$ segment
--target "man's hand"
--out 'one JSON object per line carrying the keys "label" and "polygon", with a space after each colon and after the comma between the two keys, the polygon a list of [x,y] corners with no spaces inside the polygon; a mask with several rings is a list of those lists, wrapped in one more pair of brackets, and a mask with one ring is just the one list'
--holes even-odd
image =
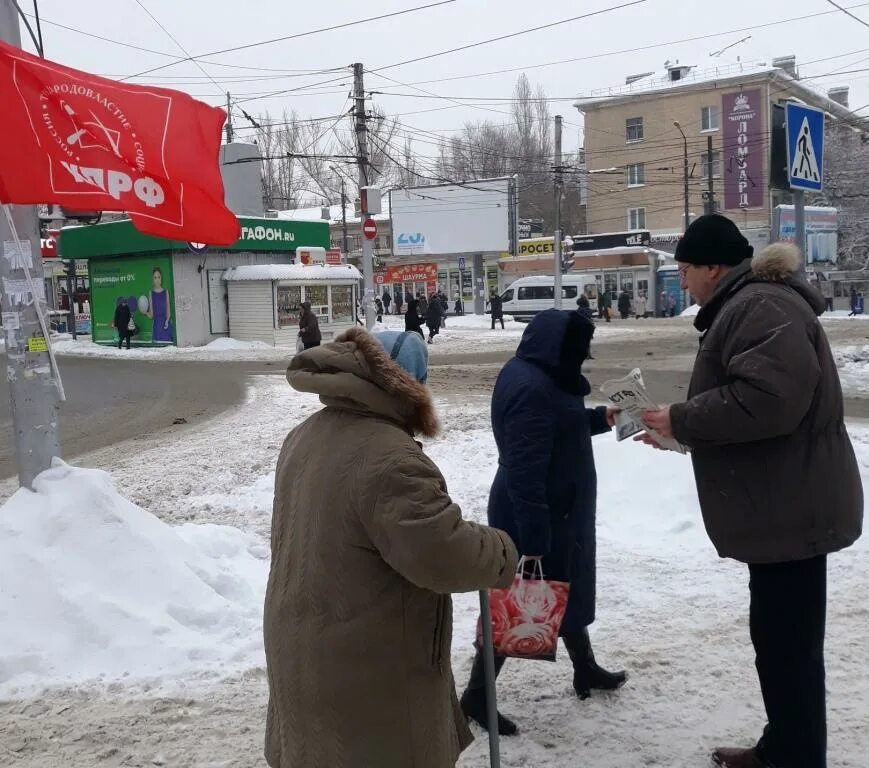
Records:
{"label": "man's hand", "polygon": [[647,433],[641,433],[632,438],[636,442],[640,442],[644,444],[648,445],[658,450],[664,451],[668,450],[660,445]]}
{"label": "man's hand", "polygon": [[615,420],[616,414],[620,412],[620,408],[613,406],[607,406],[606,413],[606,421],[609,427],[611,428],[615,427]]}
{"label": "man's hand", "polygon": [[673,437],[672,426],[670,416],[670,406],[668,405],[659,409],[643,411],[642,421],[648,428],[653,430],[665,438],[672,439]]}

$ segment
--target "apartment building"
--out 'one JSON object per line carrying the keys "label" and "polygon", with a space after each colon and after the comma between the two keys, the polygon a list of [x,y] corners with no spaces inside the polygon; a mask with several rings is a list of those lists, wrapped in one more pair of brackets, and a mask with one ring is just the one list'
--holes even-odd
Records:
{"label": "apartment building", "polygon": [[[772,105],[793,99],[824,109],[830,118],[853,122],[860,119],[848,109],[848,87],[838,87],[823,95],[799,79],[795,56],[774,59],[771,65],[741,63],[707,69],[667,62],[663,73],[650,72],[628,76],[625,85],[581,96],[574,106],[585,116],[584,145],[587,168],[587,221],[589,234],[622,229],[651,231],[653,246],[671,250],[685,226],[686,201],[689,220],[713,209],[734,219],[757,246],[768,241],[772,209],[789,201],[788,193],[770,189],[770,126]],[[709,139],[712,145],[711,163],[708,155]],[[685,192],[686,154],[688,184]]]}

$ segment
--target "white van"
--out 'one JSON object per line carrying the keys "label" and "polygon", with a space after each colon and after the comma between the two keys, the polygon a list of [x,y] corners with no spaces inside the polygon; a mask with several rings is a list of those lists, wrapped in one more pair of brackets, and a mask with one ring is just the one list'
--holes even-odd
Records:
{"label": "white van", "polygon": [[[554,308],[554,277],[542,275],[519,278],[508,287],[501,295],[504,313],[513,316],[516,321],[528,321],[537,314],[545,310]],[[594,274],[569,273],[562,276],[562,309],[576,309],[579,296],[583,293],[587,296],[592,310],[597,311],[598,301],[598,285]]]}

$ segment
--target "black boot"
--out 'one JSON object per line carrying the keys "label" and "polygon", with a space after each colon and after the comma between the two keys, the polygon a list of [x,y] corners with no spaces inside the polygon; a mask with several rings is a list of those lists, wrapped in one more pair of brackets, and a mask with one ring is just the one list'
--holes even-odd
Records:
{"label": "black boot", "polygon": [[[478,651],[474,659],[468,685],[460,700],[460,705],[464,715],[488,732],[487,698],[486,693],[484,660],[482,654]],[[498,712],[498,733],[502,736],[508,736],[515,735],[518,729],[513,721],[503,716]],[[495,673],[496,679],[505,661],[505,657],[496,655],[494,659],[495,663]]]}
{"label": "black boot", "polygon": [[593,653],[587,628],[580,632],[564,635],[563,639],[574,667],[574,688],[578,697],[583,700],[589,698],[592,689],[601,690],[617,690],[628,680],[626,671],[612,672],[606,671],[597,665]]}

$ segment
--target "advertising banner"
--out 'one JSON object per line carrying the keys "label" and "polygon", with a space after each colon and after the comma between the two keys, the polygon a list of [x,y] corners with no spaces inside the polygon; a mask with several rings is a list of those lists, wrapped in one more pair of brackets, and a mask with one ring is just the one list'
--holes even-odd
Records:
{"label": "advertising banner", "polygon": [[91,320],[93,341],[99,343],[117,343],[117,330],[113,327],[115,308],[124,301],[129,307],[136,329],[131,342],[137,345],[169,345],[175,343],[175,318],[173,274],[171,257],[164,255],[94,260],[90,262]]}
{"label": "advertising banner", "polygon": [[438,290],[438,268],[436,263],[423,263],[420,264],[394,265],[375,272],[375,283],[379,286],[384,285],[426,283],[426,296]]}
{"label": "advertising banner", "polygon": [[[807,206],[805,210],[806,230],[806,260],[807,264],[820,263],[836,263],[838,252],[838,212],[836,208]],[[776,206],[774,213],[774,239],[794,243],[796,239],[796,232],[794,207],[790,205]]]}
{"label": "advertising banner", "polygon": [[762,92],[759,88],[733,93],[724,94],[722,98],[723,130],[723,153],[724,209],[731,210],[758,208],[763,206],[766,185],[763,173],[763,162],[766,144],[762,115]]}

